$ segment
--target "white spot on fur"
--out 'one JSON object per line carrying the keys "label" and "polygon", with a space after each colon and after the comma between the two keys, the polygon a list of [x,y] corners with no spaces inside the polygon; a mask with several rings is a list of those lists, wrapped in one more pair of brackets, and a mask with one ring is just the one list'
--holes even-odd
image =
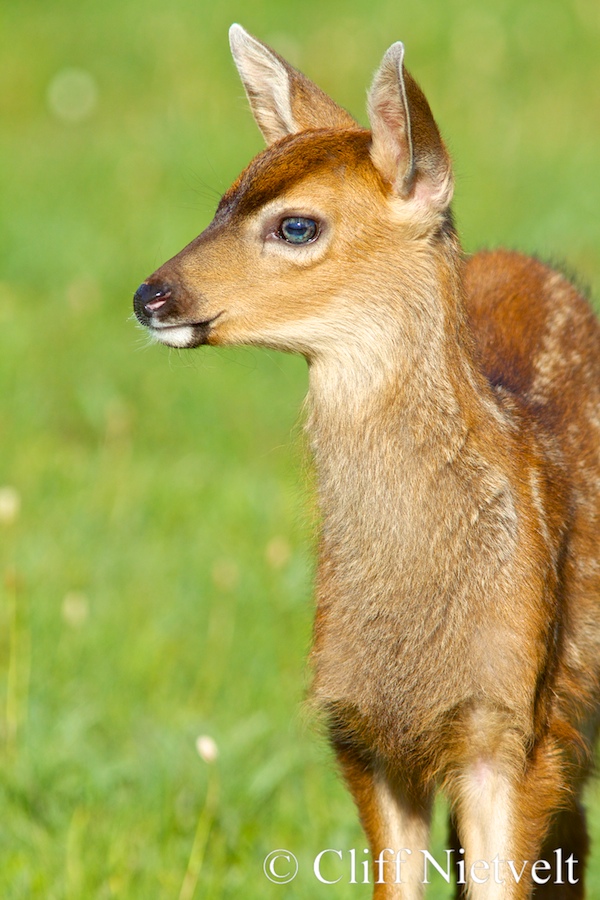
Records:
{"label": "white spot on fur", "polygon": [[576,350],[566,354],[564,342],[564,335],[570,326],[573,312],[562,277],[554,273],[548,280],[548,289],[554,292],[553,300],[554,308],[552,314],[548,316],[548,326],[542,342],[542,348],[535,362],[535,376],[530,393],[531,401],[545,403],[548,399],[549,393],[554,389],[560,376],[561,371],[572,369],[581,362],[581,356]]}
{"label": "white spot on fur", "polygon": [[530,468],[529,478],[532,502],[538,517],[538,530],[542,537],[547,548],[551,548],[551,542],[546,520],[546,513],[542,499],[539,477],[535,468]]}

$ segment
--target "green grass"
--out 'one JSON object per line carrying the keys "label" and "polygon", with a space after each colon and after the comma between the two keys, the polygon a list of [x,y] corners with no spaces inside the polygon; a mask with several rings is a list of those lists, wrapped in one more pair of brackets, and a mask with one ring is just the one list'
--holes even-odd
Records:
{"label": "green grass", "polygon": [[[337,778],[329,750],[304,708],[311,627],[312,534],[297,413],[307,384],[303,361],[267,353],[202,350],[187,354],[150,347],[130,319],[130,297],[141,280],[208,224],[219,195],[261,146],[228,53],[227,28],[235,20],[274,44],[364,122],[364,91],[385,48],[398,37],[406,42],[408,64],[427,92],[457,164],[457,219],[467,248],[503,244],[563,260],[600,294],[600,117],[600,14],[597,0],[497,0],[483,5],[475,0],[306,1],[300,6],[264,2],[107,1],[0,4],[0,325],[1,431],[0,484],[15,488],[22,500],[18,517],[0,524],[0,896],[4,898],[297,898],[369,896],[369,888],[317,885],[310,861],[323,848],[364,848],[351,802]],[[97,102],[87,119],[69,123],[51,111],[47,93],[59,72],[83,68],[97,85]],[[262,872],[263,857],[280,846],[297,853],[301,874],[289,888],[269,885]],[[201,733],[216,739],[220,758],[210,766],[195,751]],[[592,828],[600,839],[600,798],[592,795]],[[600,861],[592,860],[592,897],[600,893]],[[445,845],[441,809],[434,833],[437,852]],[[448,896],[438,882],[430,896]]]}

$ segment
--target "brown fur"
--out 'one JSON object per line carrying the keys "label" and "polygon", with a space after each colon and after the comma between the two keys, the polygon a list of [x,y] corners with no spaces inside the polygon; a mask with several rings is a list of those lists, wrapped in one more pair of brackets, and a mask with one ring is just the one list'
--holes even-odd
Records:
{"label": "brown fur", "polygon": [[266,204],[308,177],[314,177],[324,170],[331,176],[337,169],[342,175],[354,173],[367,156],[370,142],[370,132],[356,128],[349,131],[312,130],[289,136],[264,150],[241,175],[222,198],[214,216],[219,223],[224,220],[225,214],[250,215],[260,209]]}
{"label": "brown fur", "polygon": [[[534,259],[500,250],[464,258],[447,210],[452,187],[448,158],[424,98],[412,79],[404,78],[396,44],[385,57],[371,96],[372,134],[346,125],[291,132],[258,156],[223,198],[212,226],[147,281],[169,292],[170,301],[146,322],[162,341],[178,345],[254,343],[305,354],[310,368],[307,429],[315,459],[322,521],[313,653],[315,703],[326,715],[332,740],[375,856],[387,847],[413,849],[409,885],[375,884],[377,898],[418,898],[422,891],[415,862],[426,841],[433,792],[444,789],[453,809],[453,845],[462,844],[468,866],[496,852],[517,864],[547,858],[559,846],[579,859],[578,884],[537,886],[535,898],[583,898],[582,870],[588,846],[579,797],[590,768],[600,697],[600,328],[586,301],[563,276]],[[276,224],[289,215],[315,216],[321,223],[320,240],[299,250],[283,243]],[[505,886],[470,884],[459,897],[521,900],[533,896],[530,870],[517,884],[504,865]],[[285,94],[250,86],[258,121],[284,122],[290,107]],[[300,102],[277,57],[294,103]]]}

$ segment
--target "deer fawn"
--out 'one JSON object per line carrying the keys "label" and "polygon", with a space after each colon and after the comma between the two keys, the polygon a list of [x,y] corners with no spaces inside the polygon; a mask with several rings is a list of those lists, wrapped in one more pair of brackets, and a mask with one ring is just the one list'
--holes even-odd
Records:
{"label": "deer fawn", "polygon": [[392,44],[375,76],[368,102],[371,130],[365,130],[304,76],[236,24],[230,31],[232,52],[257,122],[268,144],[224,195],[209,228],[141,284],[134,298],[137,317],[157,340],[171,347],[237,344],[260,345],[305,355],[309,367],[308,432],[315,460],[322,516],[314,639],[314,698],[327,719],[331,739],[372,851],[375,898],[422,898],[433,791],[444,790],[451,808],[451,843],[439,870],[453,869],[458,898],[583,898],[583,865],[589,848],[580,794],[591,769],[600,695],[600,328],[584,298],[566,278],[532,258],[501,250],[464,257],[449,213],[454,181],[449,157],[424,95],[403,66],[403,44]]}

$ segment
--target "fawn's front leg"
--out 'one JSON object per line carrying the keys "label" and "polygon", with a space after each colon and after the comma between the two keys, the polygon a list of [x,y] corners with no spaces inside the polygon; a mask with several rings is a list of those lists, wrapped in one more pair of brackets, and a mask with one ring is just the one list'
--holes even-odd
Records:
{"label": "fawn's front leg", "polygon": [[[508,776],[496,760],[483,758],[473,762],[461,772],[452,785],[454,816],[459,839],[453,848],[457,867],[457,896],[476,900],[524,900],[530,896],[530,874],[523,863],[529,858],[515,832],[517,821],[517,780]],[[514,871],[509,866],[511,860]]]}
{"label": "fawn's front leg", "polygon": [[[507,753],[475,760],[450,779],[449,789],[454,809],[453,816],[460,842],[456,850],[463,862],[461,873],[467,884],[457,885],[457,896],[477,900],[529,900],[533,896],[558,898],[574,898],[583,896],[579,878],[585,853],[585,827],[579,842],[572,836],[561,851],[560,868],[553,850],[562,831],[557,825],[575,822],[558,809],[565,803],[562,755],[559,748],[548,735],[536,745],[526,760],[510,762]],[[572,849],[576,844],[582,858],[567,862],[567,847]]]}
{"label": "fawn's front leg", "polygon": [[357,805],[361,821],[370,845],[373,863],[374,900],[422,900],[426,888],[423,883],[423,851],[428,848],[432,800],[431,794],[412,795],[380,762],[362,756],[351,747],[334,743],[338,759],[347,783]]}

